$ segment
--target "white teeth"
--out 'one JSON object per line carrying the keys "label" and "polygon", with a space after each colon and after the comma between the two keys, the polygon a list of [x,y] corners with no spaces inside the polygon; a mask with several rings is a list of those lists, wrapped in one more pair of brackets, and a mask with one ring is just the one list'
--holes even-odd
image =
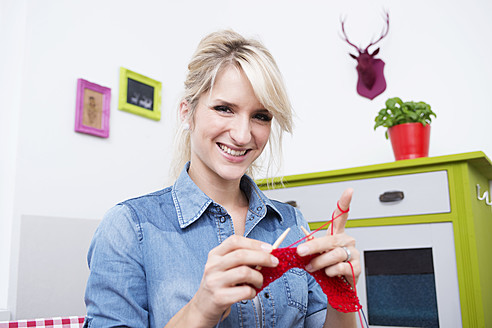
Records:
{"label": "white teeth", "polygon": [[234,150],[233,150],[222,144],[220,144],[219,147],[225,152],[233,156],[241,156],[245,154],[247,150],[238,151]]}

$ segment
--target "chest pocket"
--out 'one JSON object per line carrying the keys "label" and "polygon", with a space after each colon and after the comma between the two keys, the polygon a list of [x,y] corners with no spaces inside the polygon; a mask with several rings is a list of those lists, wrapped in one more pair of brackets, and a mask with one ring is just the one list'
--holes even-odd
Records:
{"label": "chest pocket", "polygon": [[292,268],[285,273],[281,278],[283,282],[285,294],[287,299],[287,305],[296,308],[305,314],[307,310],[308,294],[307,272],[303,270],[298,268]]}

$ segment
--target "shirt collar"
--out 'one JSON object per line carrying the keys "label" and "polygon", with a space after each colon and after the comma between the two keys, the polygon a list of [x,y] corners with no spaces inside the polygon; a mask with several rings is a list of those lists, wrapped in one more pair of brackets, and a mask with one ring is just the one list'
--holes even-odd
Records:
{"label": "shirt collar", "polygon": [[[188,162],[183,169],[180,175],[174,184],[172,190],[172,195],[177,214],[179,225],[183,229],[199,219],[211,204],[214,204],[213,200],[210,198],[193,182],[188,173],[190,163]],[[249,176],[244,175],[241,180],[240,187],[245,193],[249,200],[249,211],[253,214],[260,218],[265,217],[268,210],[275,212],[281,223],[283,220],[282,216],[270,199],[268,199]]]}

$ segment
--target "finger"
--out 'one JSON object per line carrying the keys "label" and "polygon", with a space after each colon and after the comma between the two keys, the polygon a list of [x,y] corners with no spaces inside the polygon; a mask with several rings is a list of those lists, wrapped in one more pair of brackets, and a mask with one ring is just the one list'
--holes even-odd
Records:
{"label": "finger", "polygon": [[300,256],[304,256],[318,253],[322,253],[330,251],[338,247],[349,246],[355,246],[355,240],[351,237],[343,233],[341,234],[327,235],[310,240],[302,244],[297,247],[297,252]]}
{"label": "finger", "polygon": [[[345,225],[347,221],[348,217],[348,212],[344,213],[340,211],[339,206],[343,211],[347,211],[349,209],[352,198],[353,192],[353,188],[348,188],[343,192],[341,197],[338,202],[338,205],[334,212],[333,217],[336,218],[332,224],[334,229],[334,234],[341,233],[345,232]],[[331,233],[331,229],[327,229],[327,233]]]}
{"label": "finger", "polygon": [[[322,254],[312,259],[308,266],[307,265],[306,270],[310,272],[316,271],[320,269],[327,268],[335,265],[339,263],[344,263],[347,259],[347,254],[344,249],[340,247],[336,247],[330,251]],[[354,247],[346,247],[351,254],[351,261],[358,260],[359,256],[357,249]]]}
{"label": "finger", "polygon": [[253,286],[259,289],[263,284],[263,276],[260,271],[256,270],[253,268],[244,265],[221,273],[214,278],[217,279],[216,284],[220,285],[220,287],[226,286],[227,287],[232,287],[245,284]]}
{"label": "finger", "polygon": [[343,276],[352,278],[352,274],[350,264],[343,262],[341,262],[328,267],[324,268],[325,274],[329,277]]}
{"label": "finger", "polygon": [[[324,270],[326,275],[330,277],[340,276],[344,276],[346,280],[348,280],[352,285],[356,284],[361,271],[360,262],[355,260],[354,263],[350,262],[352,265],[348,263],[342,262],[329,267]],[[352,274],[352,267],[354,272]]]}
{"label": "finger", "polygon": [[212,255],[223,256],[235,250],[239,249],[243,249],[260,250],[269,254],[272,250],[272,246],[269,244],[258,240],[252,239],[237,235],[232,235],[219,245],[210,251],[209,256]]}
{"label": "finger", "polygon": [[252,250],[246,249],[239,249],[224,255],[220,261],[222,270],[228,270],[232,268],[245,265],[248,266],[253,266],[274,267],[278,265],[279,261],[276,257],[270,254],[263,251]]}
{"label": "finger", "polygon": [[[360,271],[361,273],[360,265],[352,264],[352,266],[350,273],[348,274],[343,275],[346,280],[353,286],[357,284],[360,275]],[[354,271],[352,275],[352,267],[353,269]]]}
{"label": "finger", "polygon": [[224,288],[217,291],[214,296],[214,302],[219,306],[217,307],[229,306],[240,301],[248,299],[253,299],[256,295],[255,289],[250,286],[246,285],[239,285],[241,286],[236,286],[228,288]]}
{"label": "finger", "polygon": [[263,285],[263,278],[262,274],[258,271],[250,267],[246,266],[240,266],[227,271],[217,272],[216,274],[205,277],[205,287],[210,290],[213,291],[223,288],[235,287],[236,286],[246,284],[259,288]]}

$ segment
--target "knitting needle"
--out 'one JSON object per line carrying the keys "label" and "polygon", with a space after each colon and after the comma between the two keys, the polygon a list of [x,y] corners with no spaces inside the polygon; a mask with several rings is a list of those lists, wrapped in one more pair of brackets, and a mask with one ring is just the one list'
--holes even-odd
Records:
{"label": "knitting needle", "polygon": [[[283,241],[285,239],[291,228],[289,227],[282,233],[274,243],[272,246],[272,250],[278,248]],[[262,268],[262,267],[258,265],[256,268],[257,270],[261,270]]]}
{"label": "knitting needle", "polygon": [[272,246],[272,250],[278,248],[285,238],[289,232],[291,228],[289,227],[282,233],[274,243]]}
{"label": "knitting needle", "polygon": [[308,236],[307,240],[311,240],[315,238],[313,236],[309,236],[310,233],[302,226],[301,225],[301,229],[307,238],[308,235],[309,237]]}

